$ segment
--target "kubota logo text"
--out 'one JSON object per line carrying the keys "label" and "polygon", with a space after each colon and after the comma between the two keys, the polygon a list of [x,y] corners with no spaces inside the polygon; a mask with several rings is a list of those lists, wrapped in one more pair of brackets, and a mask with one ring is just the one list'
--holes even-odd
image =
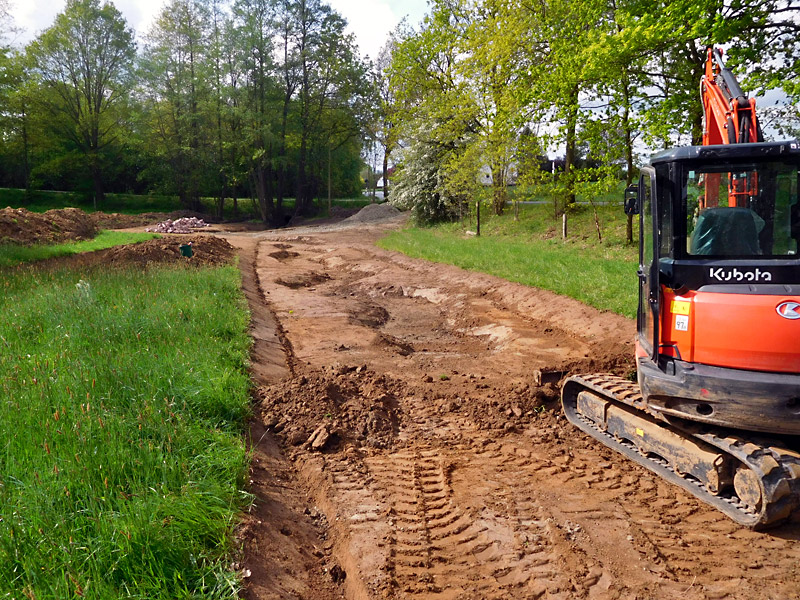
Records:
{"label": "kubota logo text", "polygon": [[768,271],[763,271],[758,268],[747,270],[741,270],[738,268],[729,269],[723,268],[712,268],[708,269],[710,278],[718,281],[729,282],[746,282],[750,283],[767,282],[772,281],[772,274]]}
{"label": "kubota logo text", "polygon": [[777,313],[781,316],[787,319],[794,320],[800,319],[800,303],[791,301],[787,301],[778,305],[776,308]]}

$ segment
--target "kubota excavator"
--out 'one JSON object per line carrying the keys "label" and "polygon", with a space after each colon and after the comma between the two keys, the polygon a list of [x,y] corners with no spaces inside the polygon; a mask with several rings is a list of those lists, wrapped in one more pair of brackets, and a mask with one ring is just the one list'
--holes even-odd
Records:
{"label": "kubota excavator", "polygon": [[785,521],[800,505],[800,411],[800,203],[798,199],[800,146],[797,141],[763,142],[753,100],[747,99],[717,49],[709,49],[701,90],[705,114],[703,145],[677,148],[655,154],[641,172],[639,183],[626,190],[626,211],[639,216],[639,296],[636,352],[638,384],[607,374],[572,376],[563,385],[562,405],[569,422],[750,528],[764,528]]}

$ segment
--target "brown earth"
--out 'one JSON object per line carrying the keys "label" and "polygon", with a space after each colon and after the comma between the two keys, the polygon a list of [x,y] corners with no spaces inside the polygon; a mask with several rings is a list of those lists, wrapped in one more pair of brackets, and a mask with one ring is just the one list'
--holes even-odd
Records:
{"label": "brown earth", "polygon": [[25,245],[38,244],[53,244],[73,240],[90,239],[97,234],[97,225],[94,219],[79,209],[72,208],[52,210],[40,214],[31,212],[23,208],[8,208],[0,209],[0,244],[9,243]]}
{"label": "brown earth", "polygon": [[534,385],[534,371],[632,373],[634,322],[553,294],[453,267],[428,263],[379,249],[373,244],[392,224],[355,222],[352,226],[227,236],[240,252],[244,284],[253,315],[253,374],[259,386],[252,434],[255,459],[251,479],[257,502],[242,526],[248,598],[547,599],[689,598],[774,599],[800,598],[800,525],[790,524],[763,534],[750,531],[572,428],[559,413],[557,384]]}
{"label": "brown earth", "polygon": [[[89,268],[127,267],[129,266],[144,267],[163,264],[180,264],[188,267],[195,266],[217,266],[233,262],[236,256],[235,248],[223,238],[210,235],[188,234],[190,235],[164,235],[160,238],[96,251],[48,259],[12,267],[16,269],[51,269],[63,266]],[[181,256],[180,245],[192,245],[192,257]]]}

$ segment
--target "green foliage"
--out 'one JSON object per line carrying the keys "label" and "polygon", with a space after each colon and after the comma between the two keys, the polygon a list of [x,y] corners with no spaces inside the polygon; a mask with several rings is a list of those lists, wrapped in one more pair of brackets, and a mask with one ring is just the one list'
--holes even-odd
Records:
{"label": "green foliage", "polygon": [[53,25],[41,34],[28,48],[35,72],[44,84],[35,100],[49,117],[48,129],[62,140],[65,149],[74,149],[83,158],[77,166],[89,174],[96,203],[102,202],[104,191],[103,172],[107,162],[109,146],[116,142],[115,130],[121,119],[122,104],[132,83],[132,68],[135,52],[133,34],[117,9],[110,2],[101,6],[99,0],[68,0],[64,11],[58,14]]}
{"label": "green foliage", "polygon": [[0,299],[0,435],[4,441],[0,482],[0,594],[41,598],[236,598],[239,584],[228,557],[235,514],[248,501],[244,492],[248,462],[242,436],[249,401],[246,365],[248,351],[247,314],[239,287],[238,269],[231,267],[213,270],[171,268],[140,271],[10,273],[3,277],[3,293]]}
{"label": "green foliage", "polygon": [[[491,217],[482,223],[482,230],[488,234],[481,237],[465,237],[462,227],[453,223],[432,228],[412,228],[393,233],[378,242],[382,247],[424,259],[456,265],[466,269],[488,273],[513,281],[549,290],[572,297],[602,310],[608,310],[633,318],[636,313],[637,296],[636,271],[638,259],[635,247],[625,243],[625,217],[620,205],[616,203],[596,207],[605,226],[603,243],[597,241],[593,211],[590,206],[577,205],[570,214],[570,227],[574,231],[567,242],[560,239],[560,220],[554,220],[547,204],[521,206],[518,221],[509,215]],[[546,199],[542,196],[525,194],[525,198]]]}
{"label": "green foliage", "polygon": [[149,233],[136,233],[105,231],[101,231],[94,239],[53,245],[22,246],[14,244],[0,244],[0,267],[8,267],[50,258],[94,251],[116,246],[129,244],[159,237],[158,235]]}

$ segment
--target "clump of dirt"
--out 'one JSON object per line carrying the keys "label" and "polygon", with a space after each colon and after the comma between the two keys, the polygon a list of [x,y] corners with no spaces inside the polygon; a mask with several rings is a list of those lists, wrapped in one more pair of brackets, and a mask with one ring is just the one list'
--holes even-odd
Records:
{"label": "clump of dirt", "polygon": [[298,252],[283,250],[285,249],[281,249],[274,252],[269,253],[268,255],[273,258],[277,260],[285,260],[299,256]]}
{"label": "clump of dirt", "polygon": [[383,306],[366,304],[358,307],[352,311],[351,316],[352,321],[373,329],[381,327],[389,321],[390,315]]}
{"label": "clump of dirt", "polygon": [[91,239],[97,234],[97,227],[94,220],[88,215],[79,209],[71,208],[50,210],[44,213],[33,213],[24,208],[7,208],[0,210],[0,243],[10,243],[19,245],[52,244],[73,240]]}
{"label": "clump of dirt", "polygon": [[344,220],[345,223],[373,223],[395,219],[403,214],[395,207],[387,203],[381,204],[371,204],[366,206],[354,215]]}
{"label": "clump of dirt", "polygon": [[274,281],[278,284],[292,289],[297,289],[305,287],[311,287],[327,281],[331,279],[330,276],[325,273],[315,272],[308,272],[294,276],[283,278],[279,278]]}
{"label": "clump of dirt", "polygon": [[397,400],[403,389],[403,384],[384,375],[379,375],[364,366],[337,365],[318,371],[314,371],[260,389],[257,394],[263,414],[262,419],[269,430],[279,435],[287,445],[306,447],[316,451],[337,452],[349,444],[379,448],[392,447],[401,418]]}

